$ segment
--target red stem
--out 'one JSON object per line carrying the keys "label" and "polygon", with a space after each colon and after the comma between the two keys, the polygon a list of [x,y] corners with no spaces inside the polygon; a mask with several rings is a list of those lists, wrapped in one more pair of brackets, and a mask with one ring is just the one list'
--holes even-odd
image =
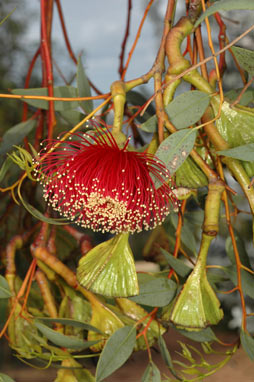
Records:
{"label": "red stem", "polygon": [[[25,87],[25,89],[29,88],[29,85],[33,69],[36,61],[40,53],[40,46],[35,53],[29,66],[29,67],[25,81],[24,89]],[[26,103],[24,103],[23,108],[23,112],[22,121],[26,121],[27,119],[28,108],[28,104]]]}
{"label": "red stem", "polygon": [[119,73],[121,77],[124,69],[124,58],[126,45],[129,34],[130,26],[131,13],[132,5],[132,0],[128,0],[128,12],[127,17],[126,28],[124,38],[121,47],[120,59],[119,72]]}
{"label": "red stem", "polygon": [[[219,33],[218,37],[219,41],[219,45],[220,49],[223,49],[225,47],[226,43],[226,34],[225,36],[226,31],[226,27],[224,23],[221,18],[220,14],[217,11],[214,16],[219,26]],[[225,53],[225,51],[221,53],[219,61],[219,67],[220,75],[222,76],[226,68]]]}
{"label": "red stem", "polygon": [[[47,22],[52,20],[52,17],[50,17],[51,8],[47,6],[47,0],[41,0],[41,54],[43,70],[43,86],[47,86],[48,90],[48,94],[50,97],[54,97],[53,84],[53,79],[52,64],[50,48],[49,43],[49,37],[47,31]],[[53,134],[53,129],[55,124],[54,103],[53,101],[49,101],[49,109],[47,113],[48,121],[48,138],[52,140]]]}
{"label": "red stem", "polygon": [[148,13],[154,1],[155,0],[150,0],[146,8],[139,26],[134,42],[128,55],[128,58],[122,73],[121,79],[124,80],[125,76],[126,73],[132,56],[138,41],[142,30],[142,28]]}
{"label": "red stem", "polygon": [[68,37],[67,32],[65,25],[64,18],[62,11],[62,6],[61,8],[60,0],[55,0],[56,3],[59,16],[62,29],[67,49],[71,58],[76,65],[77,65],[77,60],[74,53],[73,52],[70,42]]}

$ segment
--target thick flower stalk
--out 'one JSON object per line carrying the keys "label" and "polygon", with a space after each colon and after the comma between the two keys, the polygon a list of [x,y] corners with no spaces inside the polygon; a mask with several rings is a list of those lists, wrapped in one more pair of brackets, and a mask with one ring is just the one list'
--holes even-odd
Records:
{"label": "thick flower stalk", "polygon": [[[63,144],[55,150],[48,153],[38,166],[36,171],[43,186],[43,195],[48,204],[61,215],[77,223],[82,227],[98,231],[116,233],[128,232],[133,233],[151,229],[162,223],[170,211],[171,204],[178,205],[172,186],[167,183],[171,181],[169,172],[161,161],[149,154],[127,150],[128,140],[123,148],[119,148],[112,134],[108,131],[97,130],[90,134],[74,134],[69,141]],[[46,147],[47,152],[56,142],[52,140]],[[155,183],[161,184],[157,190]]]}

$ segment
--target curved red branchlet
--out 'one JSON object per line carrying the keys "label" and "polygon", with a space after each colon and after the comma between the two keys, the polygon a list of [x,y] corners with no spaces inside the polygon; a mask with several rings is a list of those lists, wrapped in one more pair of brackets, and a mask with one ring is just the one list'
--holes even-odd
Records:
{"label": "curved red branchlet", "polygon": [[[162,162],[148,153],[143,152],[127,151],[128,140],[124,148],[120,149],[110,131],[103,134],[97,131],[93,134],[75,134],[70,137],[75,140],[69,141],[47,155],[39,165],[36,171],[44,175],[39,179],[43,185],[43,195],[47,202],[64,217],[74,221],[83,227],[98,231],[115,233],[128,232],[132,233],[151,229],[162,223],[170,211],[171,204],[178,207],[178,202],[173,192],[173,187],[166,183],[170,180],[168,171]],[[157,190],[154,183],[155,180],[161,182],[161,186]],[[45,147],[47,151],[57,141],[53,141]]]}

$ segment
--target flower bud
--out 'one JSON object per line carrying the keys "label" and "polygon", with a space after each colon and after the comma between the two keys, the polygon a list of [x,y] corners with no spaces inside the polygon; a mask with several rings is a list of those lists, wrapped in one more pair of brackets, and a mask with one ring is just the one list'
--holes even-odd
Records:
{"label": "flower bud", "polygon": [[128,238],[129,234],[124,233],[116,236],[109,240],[98,245],[88,252],[85,256],[81,258],[77,271],[77,278],[80,284],[86,288],[96,293],[111,297],[124,297],[136,295],[139,293],[137,278],[132,252],[128,242]]}
{"label": "flower bud", "polygon": [[195,189],[197,188],[206,186],[208,183],[207,177],[205,175],[201,170],[189,156],[176,172],[176,179],[175,181],[177,186],[191,188]]}
{"label": "flower bud", "polygon": [[220,303],[212,288],[209,283],[207,278],[205,265],[201,264],[203,259],[199,258],[192,272],[184,285],[182,290],[178,296],[170,317],[171,321],[179,328],[187,330],[199,330],[211,325],[217,324],[223,317],[223,312],[220,308]]}
{"label": "flower bud", "polygon": [[97,300],[92,303],[92,317],[90,323],[93,326],[99,329],[103,333],[99,333],[92,331],[88,331],[88,341],[103,340],[98,343],[90,347],[91,350],[95,352],[101,351],[104,346],[107,339],[111,335],[117,330],[123,327],[124,325],[122,321],[108,308]]}

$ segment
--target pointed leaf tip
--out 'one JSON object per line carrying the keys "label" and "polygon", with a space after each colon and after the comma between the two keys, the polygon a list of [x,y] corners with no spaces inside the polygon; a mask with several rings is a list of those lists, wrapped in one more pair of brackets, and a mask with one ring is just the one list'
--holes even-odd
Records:
{"label": "pointed leaf tip", "polygon": [[249,0],[240,0],[242,1],[236,0],[219,0],[221,1],[217,1],[213,4],[204,12],[201,15],[196,22],[194,26],[195,28],[207,17],[217,12],[223,11],[240,10],[254,10],[254,2]]}
{"label": "pointed leaf tip", "polygon": [[7,375],[2,373],[0,373],[0,382],[15,382],[14,379],[13,379]]}
{"label": "pointed leaf tip", "polygon": [[243,348],[248,355],[251,360],[253,361],[254,359],[254,338],[252,337],[246,332],[242,329],[240,335],[241,343],[243,347]]}
{"label": "pointed leaf tip", "polygon": [[136,340],[136,329],[131,326],[126,326],[116,331],[108,340],[100,356],[97,368],[96,375],[96,382],[100,382],[110,375],[121,366],[123,365],[130,356],[133,350]]}
{"label": "pointed leaf tip", "polygon": [[13,295],[12,294],[9,287],[7,280],[1,275],[0,276],[0,299],[5,298],[9,298]]}

